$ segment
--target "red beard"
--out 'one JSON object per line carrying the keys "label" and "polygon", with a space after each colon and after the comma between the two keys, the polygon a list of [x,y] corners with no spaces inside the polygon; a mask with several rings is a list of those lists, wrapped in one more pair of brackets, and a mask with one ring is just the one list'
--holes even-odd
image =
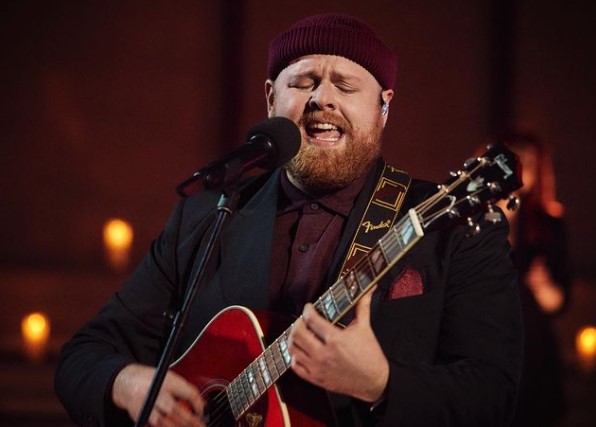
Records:
{"label": "red beard", "polygon": [[339,127],[345,136],[345,145],[339,149],[319,147],[303,140],[299,152],[286,166],[289,175],[305,190],[316,193],[327,192],[344,188],[360,177],[367,173],[373,163],[381,155],[381,140],[383,128],[383,121],[380,115],[378,122],[369,129],[359,129],[357,134],[349,124],[329,113],[315,112],[301,118],[300,125],[304,128],[308,127],[308,122],[316,118],[320,121],[330,122]]}

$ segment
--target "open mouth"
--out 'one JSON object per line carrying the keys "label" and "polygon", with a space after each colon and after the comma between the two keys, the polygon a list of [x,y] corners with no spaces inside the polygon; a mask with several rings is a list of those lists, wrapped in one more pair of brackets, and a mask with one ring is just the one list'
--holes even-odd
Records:
{"label": "open mouth", "polygon": [[328,122],[310,122],[305,125],[305,130],[311,142],[328,145],[332,145],[338,143],[344,134],[343,128]]}

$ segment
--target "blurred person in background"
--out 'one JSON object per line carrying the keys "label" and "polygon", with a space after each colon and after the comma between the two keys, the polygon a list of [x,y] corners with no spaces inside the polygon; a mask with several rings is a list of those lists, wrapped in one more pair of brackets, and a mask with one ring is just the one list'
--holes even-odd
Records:
{"label": "blurred person in background", "polygon": [[524,363],[518,405],[512,426],[553,426],[564,416],[566,407],[563,386],[563,366],[559,352],[559,347],[552,323],[554,317],[564,311],[567,305],[571,281],[566,252],[566,239],[563,215],[564,211],[562,204],[555,199],[555,182],[551,150],[536,134],[525,130],[518,130],[505,137],[506,145],[519,156],[522,167],[524,184],[517,194],[521,201],[521,207],[515,211],[504,210],[510,223],[509,239],[513,249],[512,256],[519,270],[520,291],[524,317],[525,341]]}

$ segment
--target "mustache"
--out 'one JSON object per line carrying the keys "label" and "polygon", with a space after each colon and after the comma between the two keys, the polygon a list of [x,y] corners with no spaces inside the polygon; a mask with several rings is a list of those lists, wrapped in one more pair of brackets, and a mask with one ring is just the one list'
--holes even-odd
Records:
{"label": "mustache", "polygon": [[345,133],[352,133],[353,129],[351,124],[347,120],[342,117],[330,112],[326,111],[311,111],[303,114],[300,119],[298,124],[306,128],[309,124],[316,123],[329,123],[339,128]]}

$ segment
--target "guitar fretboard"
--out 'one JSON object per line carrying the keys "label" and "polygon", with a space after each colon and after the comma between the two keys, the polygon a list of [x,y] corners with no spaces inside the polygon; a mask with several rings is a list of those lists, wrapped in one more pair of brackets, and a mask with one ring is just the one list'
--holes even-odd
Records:
{"label": "guitar fretboard", "polygon": [[[372,288],[377,282],[398,260],[402,258],[417,241],[424,235],[416,211],[412,208],[394,227],[373,246],[367,254],[358,260],[353,268],[340,277],[314,304],[315,309],[323,316],[333,324],[337,323],[356,303],[362,295]],[[235,419],[239,419],[244,413],[249,408],[290,368],[291,362],[287,341],[291,330],[291,325],[258,357],[239,375],[226,387],[226,393]]]}

